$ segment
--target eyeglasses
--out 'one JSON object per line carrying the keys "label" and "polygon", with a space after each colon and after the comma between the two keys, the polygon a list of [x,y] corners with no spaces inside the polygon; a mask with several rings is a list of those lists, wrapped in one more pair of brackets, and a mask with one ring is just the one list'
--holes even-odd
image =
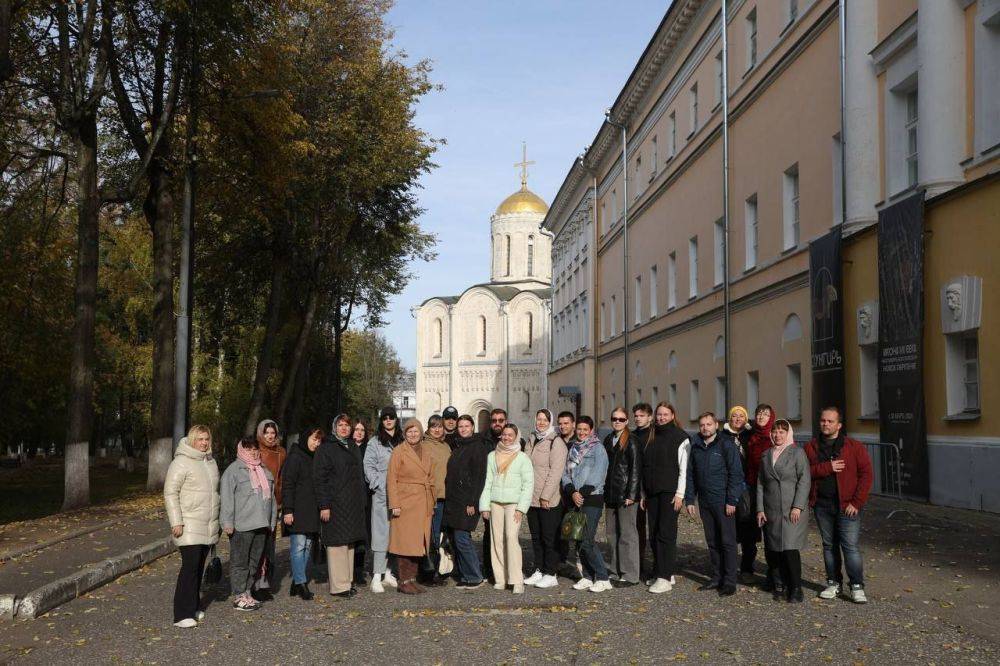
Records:
{"label": "eyeglasses", "polygon": [[628,419],[624,417],[612,417],[611,421],[617,423],[625,423],[629,420]]}
{"label": "eyeglasses", "polygon": [[384,421],[391,420],[395,420],[395,417],[394,417],[387,415],[385,416],[383,416],[382,420]]}
{"label": "eyeglasses", "polygon": [[491,419],[491,423],[496,423],[500,424],[505,423],[506,419],[502,418],[493,418],[495,419]]}

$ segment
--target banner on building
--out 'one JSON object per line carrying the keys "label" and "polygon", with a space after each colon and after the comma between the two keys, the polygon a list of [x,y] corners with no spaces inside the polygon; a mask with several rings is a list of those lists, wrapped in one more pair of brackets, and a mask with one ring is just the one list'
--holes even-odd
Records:
{"label": "banner on building", "polygon": [[842,263],[841,259],[842,231],[839,226],[810,243],[810,282],[812,329],[811,353],[812,391],[812,419],[814,431],[818,433],[819,410],[826,406],[836,405],[844,413],[846,400],[843,337]]}
{"label": "banner on building", "polygon": [[900,449],[901,493],[909,497],[927,498],[929,493],[929,477],[924,406],[922,337],[924,324],[923,289],[923,194],[919,193],[899,202],[879,212],[878,236],[879,314],[879,348],[878,387],[881,441],[895,444]]}

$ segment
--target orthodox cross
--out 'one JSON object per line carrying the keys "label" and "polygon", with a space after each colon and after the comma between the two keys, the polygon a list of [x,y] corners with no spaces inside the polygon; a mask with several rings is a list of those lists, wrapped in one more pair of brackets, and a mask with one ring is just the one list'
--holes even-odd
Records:
{"label": "orthodox cross", "polygon": [[536,164],[534,163],[536,162],[527,160],[526,146],[526,142],[522,142],[522,161],[513,165],[516,167],[520,167],[521,171],[521,182],[522,188],[526,189],[527,184],[528,166]]}

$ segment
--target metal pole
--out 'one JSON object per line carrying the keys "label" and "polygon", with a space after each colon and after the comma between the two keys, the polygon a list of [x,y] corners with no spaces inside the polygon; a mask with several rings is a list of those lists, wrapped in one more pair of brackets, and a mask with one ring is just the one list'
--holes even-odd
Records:
{"label": "metal pole", "polygon": [[724,209],[723,224],[723,264],[724,282],[723,286],[724,314],[724,402],[727,410],[731,403],[731,304],[729,262],[729,229],[730,225],[729,208],[729,152],[728,55],[727,0],[722,0],[721,28],[722,50],[722,100],[723,122],[722,132],[723,136],[723,205]]}
{"label": "metal pole", "polygon": [[840,193],[842,210],[840,222],[842,226],[846,223],[847,192],[846,175],[846,76],[846,0],[839,0],[838,7],[839,14],[840,80],[840,94],[841,98],[840,117],[841,130],[840,135],[840,153],[841,163],[840,167],[841,187]]}
{"label": "metal pole", "polygon": [[187,432],[190,413],[191,346],[193,295],[194,251],[194,230],[193,219],[194,215],[197,154],[198,93],[200,70],[197,38],[196,1],[192,7],[191,32],[191,56],[188,88],[188,119],[186,131],[186,145],[187,161],[184,177],[180,244],[179,289],[176,322],[175,366],[175,394],[173,436],[174,449]]}

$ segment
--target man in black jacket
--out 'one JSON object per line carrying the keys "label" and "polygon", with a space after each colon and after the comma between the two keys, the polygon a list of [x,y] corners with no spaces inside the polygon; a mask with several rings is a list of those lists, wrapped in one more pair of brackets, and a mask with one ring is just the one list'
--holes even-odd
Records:
{"label": "man in black jacket", "polygon": [[457,421],[459,417],[458,410],[453,406],[447,406],[442,413],[442,422],[445,430],[444,439],[451,449],[455,448],[454,440],[457,436]]}
{"label": "man in black jacket", "polygon": [[[713,412],[706,412],[699,417],[699,432],[692,440],[684,500],[691,518],[700,513],[713,570],[711,579],[699,590],[718,590],[719,596],[729,596],[736,593],[737,552],[736,547],[736,506],[743,491],[744,477],[738,449],[731,438],[717,436],[718,423]],[[694,504],[697,497],[697,512]]]}

